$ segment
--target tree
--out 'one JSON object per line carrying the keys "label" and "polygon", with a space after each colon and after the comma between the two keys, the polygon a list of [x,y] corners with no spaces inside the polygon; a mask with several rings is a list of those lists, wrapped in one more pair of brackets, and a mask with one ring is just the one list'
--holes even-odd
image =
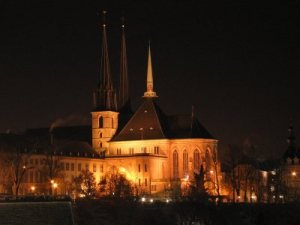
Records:
{"label": "tree", "polygon": [[227,150],[225,158],[224,163],[227,168],[227,175],[229,179],[229,184],[231,188],[232,192],[232,199],[235,203],[236,199],[236,195],[240,196],[241,180],[241,176],[242,172],[238,166],[242,157],[242,150],[238,147],[233,145],[229,145],[227,149]]}
{"label": "tree", "polygon": [[17,135],[12,135],[8,134],[5,139],[1,141],[1,152],[2,164],[5,169],[4,169],[7,173],[5,181],[7,186],[11,186],[12,192],[17,198],[18,196],[20,187],[24,180],[24,176],[28,170],[33,169],[27,165],[29,160],[31,156],[30,151],[27,150],[31,148],[27,141],[22,139]]}
{"label": "tree", "polygon": [[133,189],[132,185],[130,181],[126,179],[125,175],[122,174],[115,170],[111,170],[113,171],[108,172],[100,182],[99,184],[100,190],[100,192],[107,196],[119,198],[127,198],[132,196],[133,194]]}
{"label": "tree", "polygon": [[61,173],[62,169],[60,165],[60,157],[56,154],[55,149],[56,149],[55,146],[51,145],[52,146],[45,146],[43,150],[44,150],[44,154],[43,165],[40,170],[40,171],[44,178],[46,178],[50,195],[52,195],[52,186],[51,186],[54,180],[57,179],[61,176]]}
{"label": "tree", "polygon": [[199,173],[194,172],[194,179],[190,184],[189,193],[188,197],[192,199],[193,200],[198,200],[207,201],[209,197],[207,190],[205,187],[205,183],[207,182],[205,179],[205,172],[202,164],[199,171]]}
{"label": "tree", "polygon": [[88,170],[83,170],[80,174],[80,175],[74,178],[75,190],[79,193],[84,197],[89,199],[95,196],[96,192],[96,183],[95,178],[93,173]]}
{"label": "tree", "polygon": [[212,166],[212,170],[209,171],[209,174],[207,170],[207,178],[208,182],[212,183],[214,188],[214,191],[218,199],[216,200],[219,201],[220,201],[221,195],[221,191],[220,193],[221,187],[219,177],[219,173],[220,169],[219,168],[219,164],[218,162],[216,148],[215,150],[211,156]]}

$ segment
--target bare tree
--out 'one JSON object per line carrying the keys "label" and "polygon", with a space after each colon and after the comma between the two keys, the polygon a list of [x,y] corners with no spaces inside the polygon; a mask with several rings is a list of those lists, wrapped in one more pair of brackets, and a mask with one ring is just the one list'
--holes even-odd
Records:
{"label": "bare tree", "polygon": [[61,161],[61,157],[58,153],[57,151],[57,147],[54,143],[53,139],[53,135],[54,134],[50,133],[50,140],[48,139],[41,139],[37,144],[39,150],[43,155],[41,168],[40,166],[39,171],[46,182],[46,189],[48,189],[48,192],[51,196],[53,193],[53,187],[54,181],[61,178],[63,174],[62,173],[62,168],[60,163]]}
{"label": "bare tree", "polygon": [[1,141],[1,152],[2,164],[5,169],[4,169],[7,173],[5,181],[7,183],[4,185],[8,186],[11,184],[12,193],[17,197],[18,197],[20,187],[24,180],[24,176],[30,168],[31,169],[33,167],[28,166],[28,162],[31,156],[29,149],[29,144],[18,136],[16,135],[10,135],[6,137],[6,139]]}
{"label": "bare tree", "polygon": [[218,162],[216,148],[213,153],[212,151],[211,158],[212,166],[211,170],[207,171],[206,170],[207,177],[207,181],[213,184],[214,190],[213,190],[215,193],[217,197],[217,201],[219,202],[221,197],[221,185],[219,178],[220,180],[219,171],[220,171],[219,164]]}
{"label": "bare tree", "polygon": [[240,196],[241,180],[241,172],[239,167],[238,167],[240,160],[242,156],[242,152],[240,148],[236,146],[232,145],[229,145],[227,149],[227,151],[224,162],[226,167],[228,171],[226,175],[229,177],[229,184],[231,188],[232,192],[232,199],[235,203],[236,199],[236,195]]}

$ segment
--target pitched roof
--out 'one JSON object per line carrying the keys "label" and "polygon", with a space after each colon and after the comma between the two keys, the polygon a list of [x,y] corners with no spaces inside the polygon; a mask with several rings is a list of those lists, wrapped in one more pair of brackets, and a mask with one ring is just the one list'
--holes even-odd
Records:
{"label": "pitched roof", "polygon": [[161,120],[163,115],[160,115],[161,111],[157,105],[152,98],[145,98],[144,101],[121,131],[117,135],[116,134],[112,140],[113,141],[139,140],[148,139],[161,139],[166,138],[162,125],[163,124]]}
{"label": "pitched roof", "polygon": [[210,139],[214,139],[214,138],[204,127],[198,120],[197,118],[192,118],[191,115],[174,115],[172,116],[168,116],[168,137],[171,138],[199,138]]}
{"label": "pitched roof", "polygon": [[122,141],[139,140],[158,139],[162,139],[169,138],[167,139],[182,138],[196,138],[215,139],[200,123],[196,118],[192,118],[191,115],[176,115],[168,116],[164,114],[160,107],[156,103],[154,98],[145,98],[144,101],[131,118],[128,122],[114,137],[111,141]]}

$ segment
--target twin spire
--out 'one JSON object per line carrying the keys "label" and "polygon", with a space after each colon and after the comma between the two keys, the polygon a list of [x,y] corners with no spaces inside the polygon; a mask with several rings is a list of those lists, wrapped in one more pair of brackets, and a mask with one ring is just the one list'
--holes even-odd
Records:
{"label": "twin spire", "polygon": [[[94,99],[94,110],[98,111],[100,110],[111,111],[115,111],[120,110],[130,104],[129,89],[128,75],[127,56],[126,47],[125,28],[124,19],[122,19],[122,23],[121,27],[122,31],[121,40],[121,45],[120,68],[120,82],[118,102],[118,107],[117,104],[117,98],[116,93],[113,87],[113,84],[110,72],[110,65],[109,60],[107,39],[106,28],[106,11],[103,11],[102,36],[102,52],[101,56],[100,77],[98,88],[94,91],[93,95]],[[153,91],[153,77],[151,57],[150,44],[149,43],[148,56],[147,79],[146,91],[143,96],[148,98],[157,97],[156,92]]]}

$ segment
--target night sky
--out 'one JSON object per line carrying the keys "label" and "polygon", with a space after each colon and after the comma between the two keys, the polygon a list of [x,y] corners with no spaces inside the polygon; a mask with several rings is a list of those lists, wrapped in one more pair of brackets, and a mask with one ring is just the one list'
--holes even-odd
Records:
{"label": "night sky", "polygon": [[130,84],[133,106],[137,107],[141,101],[145,86],[148,39],[151,42],[154,77],[154,88],[158,95],[161,108],[168,114],[191,114],[191,106],[195,105],[195,113],[203,125],[220,141],[221,147],[230,144],[252,143],[263,153],[274,156],[282,153],[286,147],[287,128],[292,118],[297,136],[300,139],[300,103],[299,99],[300,73],[300,9],[295,0],[288,3],[257,4],[253,1],[231,4],[220,1],[136,1],[72,1],[44,0],[19,1],[1,0],[0,8],[0,132],[19,131],[27,128],[48,127],[58,119],[68,120],[70,124],[89,123],[92,90],[96,87],[99,74],[101,42],[100,12],[104,9],[108,10],[107,23],[110,61],[113,78],[117,84],[119,73],[120,41],[120,17],[124,15],[126,19],[126,30]]}

